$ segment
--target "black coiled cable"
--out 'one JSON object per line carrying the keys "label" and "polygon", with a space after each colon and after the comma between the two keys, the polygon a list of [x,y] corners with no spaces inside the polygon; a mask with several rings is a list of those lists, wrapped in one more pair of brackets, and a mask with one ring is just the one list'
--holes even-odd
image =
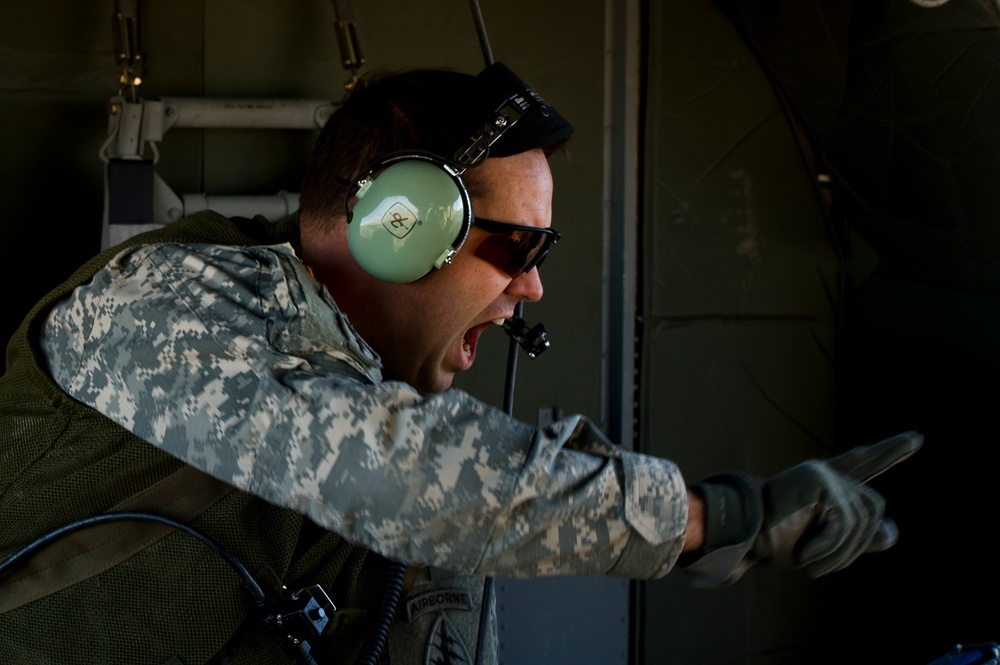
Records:
{"label": "black coiled cable", "polygon": [[387,642],[389,630],[398,604],[405,575],[406,565],[400,562],[387,560],[387,569],[381,597],[376,605],[375,619],[366,639],[361,653],[356,661],[356,665],[377,665]]}

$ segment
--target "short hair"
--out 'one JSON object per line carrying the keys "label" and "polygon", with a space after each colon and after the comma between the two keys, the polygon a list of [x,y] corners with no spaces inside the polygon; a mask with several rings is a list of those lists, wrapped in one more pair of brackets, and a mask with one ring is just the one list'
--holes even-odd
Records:
{"label": "short hair", "polygon": [[[343,210],[344,201],[354,179],[368,166],[380,158],[395,152],[412,151],[429,152],[449,160],[479,130],[491,109],[485,109],[475,76],[446,69],[409,69],[392,72],[376,71],[361,77],[321,130],[304,174],[300,197],[300,214],[319,224]],[[518,143],[516,150],[522,152],[539,147],[550,153],[567,139],[573,128],[566,122],[565,129],[557,135],[549,134]],[[473,168],[462,179],[474,179]],[[562,120],[553,110],[553,116]]]}

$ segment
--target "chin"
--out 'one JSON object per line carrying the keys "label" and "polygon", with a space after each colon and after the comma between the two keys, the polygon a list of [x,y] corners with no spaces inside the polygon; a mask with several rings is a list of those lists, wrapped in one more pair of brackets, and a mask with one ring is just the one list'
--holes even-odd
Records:
{"label": "chin", "polygon": [[454,379],[454,372],[439,371],[430,376],[421,377],[414,385],[421,393],[438,393],[446,391],[452,386]]}
{"label": "chin", "polygon": [[422,362],[411,362],[407,364],[391,364],[383,359],[383,377],[389,379],[403,381],[411,386],[421,393],[439,393],[449,389],[452,385],[456,373],[463,370],[455,361],[449,361],[447,354],[440,353],[436,355],[429,354],[424,357]]}
{"label": "chin", "polygon": [[446,377],[441,377],[436,381],[430,382],[430,384],[420,388],[420,391],[426,393],[439,393],[447,390],[453,385],[454,375],[449,375]]}

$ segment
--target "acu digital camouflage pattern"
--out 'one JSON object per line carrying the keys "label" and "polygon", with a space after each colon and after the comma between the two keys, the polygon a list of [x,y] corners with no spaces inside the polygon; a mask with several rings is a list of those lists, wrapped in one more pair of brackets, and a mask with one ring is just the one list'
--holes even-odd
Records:
{"label": "acu digital camouflage pattern", "polygon": [[289,245],[240,248],[209,245],[158,244],[125,250],[51,314],[41,340],[53,377],[67,392],[163,450],[232,485],[308,516],[319,524],[390,558],[468,573],[509,576],[608,574],[640,578],[662,576],[672,567],[683,543],[687,505],[686,486],[675,464],[616,448],[589,420],[576,415],[540,432],[456,390],[426,396],[399,382],[382,381],[377,356],[356,334],[323,287],[312,279]]}

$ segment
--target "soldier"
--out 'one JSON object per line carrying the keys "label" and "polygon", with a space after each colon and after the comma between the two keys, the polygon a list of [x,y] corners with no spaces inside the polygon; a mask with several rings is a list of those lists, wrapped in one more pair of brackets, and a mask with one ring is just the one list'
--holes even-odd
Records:
{"label": "soldier", "polygon": [[[572,126],[499,62],[477,76],[434,70],[409,71],[363,80],[323,128],[304,178],[299,212],[275,224],[205,212],[125,242],[89,262],[33,308],[12,341],[0,390],[3,463],[0,474],[0,556],[31,548],[0,573],[0,661],[282,663],[298,657],[313,662],[376,662],[380,652],[396,665],[429,662],[496,662],[495,620],[484,577],[606,574],[648,580],[680,566],[700,585],[732,584],[753,564],[783,565],[821,576],[895,541],[883,498],[863,483],[919,448],[921,436],[911,433],[825,461],[808,461],[767,480],[730,472],[690,486],[674,463],[620,449],[586,418],[576,414],[539,431],[451,387],[455,373],[472,367],[481,334],[511,318],[518,303],[543,297],[538,265],[560,237],[551,227],[552,179],[547,160],[571,137]],[[53,541],[36,540],[69,522],[75,527]],[[86,521],[110,512],[134,518]],[[140,519],[150,511],[170,522]]]}

